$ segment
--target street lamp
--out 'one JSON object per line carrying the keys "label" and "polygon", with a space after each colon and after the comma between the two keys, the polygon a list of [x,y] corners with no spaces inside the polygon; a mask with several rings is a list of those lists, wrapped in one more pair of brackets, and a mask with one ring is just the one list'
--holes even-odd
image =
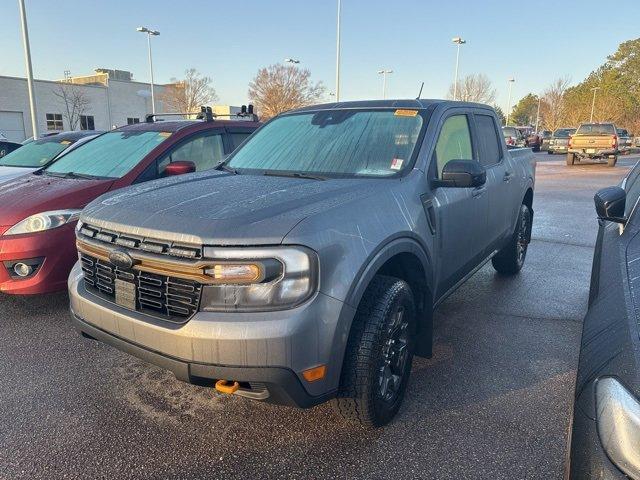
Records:
{"label": "street lamp", "polygon": [[139,32],[147,34],[148,46],[148,53],[150,73],[150,87],[151,91],[152,113],[156,114],[155,113],[155,104],[154,89],[153,68],[151,48],[150,40],[151,36],[156,36],[161,35],[159,31],[149,29],[143,26],[135,28]]}
{"label": "street lamp", "polygon": [[512,88],[514,81],[515,83],[515,78],[510,78],[508,79],[509,85],[509,90],[508,103],[506,121],[505,125],[508,126],[509,124],[509,120],[511,107],[512,93]]}
{"label": "street lamp", "polygon": [[455,68],[454,87],[454,91],[453,100],[455,101],[457,98],[457,88],[458,78],[459,62],[460,46],[467,42],[460,37],[455,37],[452,39],[452,43],[457,44],[456,64]]}
{"label": "street lamp", "polygon": [[601,87],[594,87],[590,90],[593,91],[593,96],[591,110],[590,118],[590,122],[593,122],[593,118],[594,112],[595,102],[596,94],[597,90],[601,89]]}
{"label": "street lamp", "polygon": [[541,95],[538,95],[538,102],[535,127],[535,132],[538,133],[539,122],[540,118],[541,96]]}
{"label": "street lamp", "polygon": [[23,42],[27,79],[28,93],[30,109],[33,137],[34,141],[38,139],[37,118],[36,104],[35,100],[34,85],[29,40],[24,0],[18,0],[20,15],[23,38]]}
{"label": "street lamp", "polygon": [[387,74],[389,74],[393,73],[393,70],[387,70],[383,69],[376,72],[379,74],[383,76],[383,82],[382,95],[383,99],[386,99],[386,78]]}
{"label": "street lamp", "polygon": [[286,63],[299,64],[300,62],[300,60],[291,58],[287,58],[283,61]]}
{"label": "street lamp", "polygon": [[338,0],[337,5],[337,27],[336,50],[336,72],[335,87],[336,101],[340,101],[340,37],[341,9],[341,0]]}

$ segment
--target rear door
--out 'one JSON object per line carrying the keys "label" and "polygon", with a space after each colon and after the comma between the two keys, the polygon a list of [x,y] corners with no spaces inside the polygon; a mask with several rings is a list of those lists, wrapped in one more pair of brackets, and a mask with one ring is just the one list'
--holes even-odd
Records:
{"label": "rear door", "polygon": [[[438,247],[438,297],[442,296],[476,266],[481,260],[486,247],[488,198],[486,186],[474,188],[439,187],[435,189],[433,202],[437,207],[436,235]],[[441,122],[430,166],[429,173],[431,179],[441,178],[442,170],[450,160],[478,160],[478,148],[472,132],[472,116],[467,109],[451,109]]]}
{"label": "rear door", "polygon": [[494,116],[487,111],[477,110],[474,114],[475,124],[479,147],[479,158],[481,165],[485,168],[487,176],[486,184],[488,201],[488,216],[487,230],[488,239],[485,252],[487,256],[508,234],[510,227],[514,199],[511,197],[512,187],[515,183],[515,174],[512,170],[509,162],[505,161],[506,152],[504,152],[498,126]]}

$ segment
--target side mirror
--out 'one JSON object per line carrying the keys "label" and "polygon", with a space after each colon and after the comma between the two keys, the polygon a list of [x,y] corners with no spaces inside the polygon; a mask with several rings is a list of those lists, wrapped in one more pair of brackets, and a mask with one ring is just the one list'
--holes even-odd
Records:
{"label": "side mirror", "polygon": [[164,176],[173,176],[182,175],[195,172],[196,170],[196,166],[194,162],[188,161],[177,161],[168,164],[165,168],[164,172]]}
{"label": "side mirror", "polygon": [[465,188],[483,186],[486,182],[486,171],[479,163],[473,160],[452,160],[444,165],[441,179],[434,182],[434,186],[439,187],[444,187]]}
{"label": "side mirror", "polygon": [[627,220],[624,216],[626,203],[626,193],[624,189],[616,186],[612,186],[599,190],[594,197],[595,208],[599,219],[625,224]]}

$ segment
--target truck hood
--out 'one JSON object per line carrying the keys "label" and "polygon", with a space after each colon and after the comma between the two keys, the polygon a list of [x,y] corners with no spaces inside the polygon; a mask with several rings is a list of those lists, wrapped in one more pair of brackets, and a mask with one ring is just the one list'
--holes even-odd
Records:
{"label": "truck hood", "polygon": [[0,166],[0,184],[21,176],[31,173],[37,169],[35,168],[16,167],[4,166]]}
{"label": "truck hood", "polygon": [[12,226],[31,215],[47,211],[66,209],[81,209],[88,203],[107,191],[112,186],[113,180],[98,180],[68,179],[31,174],[0,184],[0,226]]}
{"label": "truck hood", "polygon": [[201,173],[150,182],[108,194],[91,203],[82,213],[81,220],[92,225],[120,232],[168,241],[212,245],[247,245],[280,244],[288,232],[307,217],[375,193],[380,184],[380,179],[333,179],[321,181],[306,179],[242,174],[236,175],[223,172],[210,171]]}

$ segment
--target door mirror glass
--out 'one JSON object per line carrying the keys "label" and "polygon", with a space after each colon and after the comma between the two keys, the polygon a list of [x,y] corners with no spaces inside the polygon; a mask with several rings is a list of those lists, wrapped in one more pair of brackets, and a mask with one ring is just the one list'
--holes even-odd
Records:
{"label": "door mirror glass", "polygon": [[619,223],[626,223],[625,217],[624,219],[626,202],[626,191],[620,187],[614,186],[599,190],[594,197],[595,206],[598,217],[603,220],[613,221]]}
{"label": "door mirror glass", "polygon": [[170,163],[165,167],[164,172],[164,176],[173,176],[186,174],[191,173],[196,171],[196,166],[194,162],[188,161],[177,161]]}
{"label": "door mirror glass", "polygon": [[465,188],[483,186],[486,182],[486,171],[479,163],[474,160],[450,160],[443,168],[441,180],[437,182],[437,186],[442,186],[460,188]]}

